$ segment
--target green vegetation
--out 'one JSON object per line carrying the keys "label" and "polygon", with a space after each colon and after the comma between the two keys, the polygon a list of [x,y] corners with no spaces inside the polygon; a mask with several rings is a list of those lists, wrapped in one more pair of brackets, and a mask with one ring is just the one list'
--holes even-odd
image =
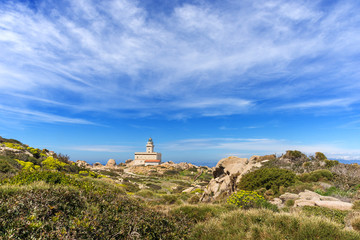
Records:
{"label": "green vegetation", "polygon": [[356,210],[360,210],[360,201],[358,200],[356,201],[354,201],[353,204],[353,209]]}
{"label": "green vegetation", "polygon": [[326,160],[327,158],[324,154],[320,152],[316,152],[315,155],[315,159],[322,161]]}
{"label": "green vegetation", "polygon": [[335,239],[350,240],[360,239],[360,234],[353,231],[342,230],[341,226],[326,219],[318,217],[308,217],[302,214],[276,213],[268,210],[260,209],[252,209],[247,211],[240,210],[221,215],[218,219],[212,219],[206,222],[197,224],[192,232],[191,239],[217,240],[218,239],[266,239],[270,240],[287,239]]}
{"label": "green vegetation", "polygon": [[31,171],[37,169],[41,168],[40,167],[39,165],[33,165],[35,164],[31,162],[27,162],[19,160],[16,159],[17,162],[21,165],[23,170],[27,170]]}
{"label": "green vegetation", "polygon": [[81,188],[60,185],[54,186],[51,184],[32,184],[25,186],[4,185],[0,187],[0,200],[1,204],[0,213],[0,238],[13,239],[131,239],[131,236],[138,236],[144,239],[175,239],[184,238],[187,234],[190,222],[183,218],[164,214],[147,207],[137,201],[126,196],[112,191],[110,185],[108,190],[102,192],[96,191],[89,191],[85,195]]}
{"label": "green vegetation", "polygon": [[327,160],[326,158],[325,162],[325,166],[328,168],[331,168],[339,164],[340,163],[336,160]]}
{"label": "green vegetation", "polygon": [[310,206],[305,206],[302,208],[302,212],[307,216],[321,216],[327,218],[332,221],[341,224],[344,228],[345,224],[345,217],[348,215],[349,211],[344,211],[331,209],[322,207]]}
{"label": "green vegetation", "polygon": [[3,143],[5,146],[6,147],[19,150],[24,150],[24,148],[21,144],[9,142],[3,142]]}
{"label": "green vegetation", "polygon": [[299,179],[304,182],[311,182],[326,181],[330,181],[332,180],[334,176],[333,175],[329,170],[321,169],[320,170],[316,170],[310,173],[306,173],[299,175]]}
{"label": "green vegetation", "polygon": [[219,217],[222,215],[221,214],[229,212],[237,209],[239,208],[229,205],[207,204],[198,204],[196,205],[185,205],[178,207],[175,208],[171,210],[172,215],[185,215],[187,218],[195,223],[199,222],[203,222],[208,220],[214,217]]}
{"label": "green vegetation", "polygon": [[327,196],[340,196],[352,200],[359,199],[359,166],[338,164],[320,153],[310,158],[298,151],[289,151],[279,159],[274,155],[259,157],[257,161],[269,160],[261,168],[244,175],[237,187],[240,189],[229,197],[224,193],[216,203],[199,203],[203,188],[212,178],[212,171],[207,168],[191,168],[184,170],[175,167],[139,168],[131,175],[121,167],[114,169],[90,169],[81,168],[69,160],[68,155],[56,154],[46,149],[33,148],[13,139],[0,138],[0,146],[12,147],[0,153],[0,239],[300,239],[360,239],[360,235],[355,231],[345,231],[345,226],[351,225],[356,230],[360,232],[359,203],[355,201],[353,211],[342,211],[316,207],[293,208],[294,200],[285,201],[285,207],[281,209],[267,201],[285,192],[299,192],[308,189]]}
{"label": "green vegetation", "polygon": [[227,203],[231,205],[234,205],[243,209],[247,209],[252,208],[259,207],[266,201],[263,196],[262,196],[257,193],[258,192],[241,190],[235,193],[234,193],[227,199]]}
{"label": "green vegetation", "polygon": [[4,156],[0,156],[0,173],[4,173],[2,174],[8,173],[12,174],[18,171],[21,167],[21,165],[14,159],[12,159],[8,157]]}
{"label": "green vegetation", "polygon": [[293,185],[295,182],[296,177],[295,173],[289,170],[276,168],[263,168],[247,173],[242,177],[240,182],[238,186],[239,189],[254,191],[263,188],[267,190],[271,189],[275,194],[279,194],[279,189],[281,186],[286,187]]}
{"label": "green vegetation", "polygon": [[67,163],[62,162],[55,158],[51,156],[47,157],[43,162],[42,160],[42,164],[45,169],[54,170],[59,170],[68,164],[65,164]]}

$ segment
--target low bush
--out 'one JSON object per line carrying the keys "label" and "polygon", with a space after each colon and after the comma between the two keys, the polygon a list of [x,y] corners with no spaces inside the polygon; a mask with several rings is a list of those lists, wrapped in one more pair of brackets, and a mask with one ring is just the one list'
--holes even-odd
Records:
{"label": "low bush", "polygon": [[320,152],[316,152],[315,155],[315,159],[322,161],[326,160],[327,158],[324,154]]}
{"label": "low bush", "polygon": [[299,179],[304,182],[310,182],[327,181],[331,181],[333,178],[334,177],[332,173],[328,170],[324,169],[320,169],[309,173],[305,173],[298,176]]}
{"label": "low bush", "polygon": [[20,170],[21,169],[21,165],[15,160],[4,156],[0,156],[0,173],[14,173]]}
{"label": "low bush", "polygon": [[276,206],[271,204],[265,200],[265,198],[254,191],[250,191],[240,190],[240,191],[233,193],[227,200],[228,205],[233,205],[239,207],[243,209],[256,208],[268,208],[276,211],[278,210]]}
{"label": "low bush", "polygon": [[285,204],[286,207],[290,207],[294,206],[295,202],[293,199],[290,199],[286,201]]}
{"label": "low bush", "polygon": [[68,175],[63,172],[53,171],[41,171],[43,170],[38,171],[34,170],[35,171],[21,171],[16,175],[10,178],[4,179],[0,182],[0,185],[10,184],[21,185],[25,185],[30,184],[36,182],[42,181],[49,184],[56,185],[72,186],[88,192],[92,191],[101,192],[111,191],[119,193],[123,193],[123,190],[117,187],[113,184],[106,184],[102,181],[97,181],[91,178],[80,178],[73,175]]}
{"label": "low bush", "polygon": [[48,156],[43,162],[42,160],[42,165],[45,169],[52,170],[60,170],[67,165],[67,164],[51,156]]}
{"label": "low bush", "polygon": [[242,177],[238,186],[239,189],[253,191],[262,188],[268,189],[272,189],[275,195],[279,193],[280,186],[288,187],[294,184],[296,177],[295,173],[289,170],[276,168],[263,168],[247,173]]}
{"label": "low bush", "polygon": [[153,209],[148,208],[142,205],[140,201],[112,192],[99,193],[90,191],[85,194],[82,190],[59,185],[57,187],[27,188],[26,189],[15,187],[11,190],[12,186],[0,186],[0,239],[134,239],[134,236],[138,236],[138,239],[183,239],[187,237],[191,222],[185,218],[180,216],[166,215]]}
{"label": "low bush", "polygon": [[23,170],[34,171],[32,170],[38,169],[41,167],[38,165],[33,165],[35,164],[31,162],[27,162],[19,160],[16,159],[17,162],[21,165]]}
{"label": "low bush", "polygon": [[288,150],[283,157],[286,158],[288,158],[292,160],[305,159],[307,159],[307,156],[301,152],[297,150]]}
{"label": "low bush", "polygon": [[326,158],[325,163],[325,167],[330,168],[331,168],[339,164],[339,161],[335,160],[327,160]]}
{"label": "low bush", "polygon": [[19,150],[23,150],[25,149],[21,144],[8,142],[3,142],[3,143],[5,146],[6,147]]}

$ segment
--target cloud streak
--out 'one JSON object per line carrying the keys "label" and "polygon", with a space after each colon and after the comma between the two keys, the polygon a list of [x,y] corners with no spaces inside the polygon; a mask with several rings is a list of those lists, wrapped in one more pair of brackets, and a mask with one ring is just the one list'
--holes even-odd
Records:
{"label": "cloud streak", "polygon": [[[40,105],[59,107],[85,113],[98,112],[115,113],[123,117],[160,115],[189,117],[198,116],[214,117],[224,115],[245,114],[251,111],[262,111],[298,108],[314,109],[321,108],[345,108],[352,104],[346,99],[332,97],[346,94],[351,99],[360,90],[360,85],[348,88],[360,75],[357,70],[360,34],[358,27],[360,18],[356,10],[359,6],[353,1],[337,3],[325,9],[320,2],[297,1],[293,2],[276,0],[270,1],[244,1],[240,3],[226,2],[221,6],[214,4],[177,4],[166,14],[153,19],[149,14],[149,10],[141,2],[108,0],[103,1],[49,1],[38,3],[36,10],[24,4],[11,2],[0,5],[0,90],[14,96],[6,103],[6,107],[16,107],[11,103],[15,99],[29,111],[33,110],[31,104],[35,101]],[[292,105],[287,104],[289,100],[299,102]],[[325,100],[318,100],[319,93]],[[305,98],[309,101],[298,103]]]}

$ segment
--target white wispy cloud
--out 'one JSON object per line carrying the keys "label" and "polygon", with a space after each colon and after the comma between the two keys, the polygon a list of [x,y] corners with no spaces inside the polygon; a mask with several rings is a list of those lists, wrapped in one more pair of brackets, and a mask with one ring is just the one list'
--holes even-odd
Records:
{"label": "white wispy cloud", "polygon": [[329,107],[331,108],[336,107],[340,107],[345,108],[350,106],[350,105],[359,101],[359,99],[342,98],[340,99],[335,99],[312,101],[303,102],[291,104],[287,104],[282,106],[279,106],[278,109],[292,109],[311,108],[318,108]]}
{"label": "white wispy cloud", "polygon": [[73,118],[65,117],[58,115],[41,112],[37,111],[22,109],[12,107],[8,107],[0,105],[0,111],[4,117],[6,114],[7,118],[10,118],[19,119],[20,115],[22,120],[51,123],[61,123],[82,124],[90,124],[92,125],[96,123],[94,123],[90,121],[78,118]]}
{"label": "white wispy cloud", "polygon": [[[360,47],[358,43],[360,39],[358,4],[353,1],[345,1],[323,10],[320,2],[299,1],[293,2],[280,0],[262,1],[244,1],[238,2],[226,1],[220,6],[209,3],[185,4],[178,5],[168,13],[152,19],[141,2],[126,0],[108,0],[104,1],[48,1],[38,4],[36,11],[23,3],[4,3],[0,7],[0,90],[11,95],[27,110],[31,111],[32,107],[29,101],[50,106],[54,105],[79,111],[94,112],[100,111],[127,116],[129,108],[137,116],[168,115],[183,118],[194,116],[215,116],[247,113],[249,109],[260,110],[292,108],[347,107],[352,104],[345,99],[318,100],[318,95],[325,97],[344,95],[351,97],[356,95],[360,86],[352,83],[360,76],[358,69]],[[301,98],[310,100],[287,106],[287,101]],[[8,107],[15,106],[6,101]]]}

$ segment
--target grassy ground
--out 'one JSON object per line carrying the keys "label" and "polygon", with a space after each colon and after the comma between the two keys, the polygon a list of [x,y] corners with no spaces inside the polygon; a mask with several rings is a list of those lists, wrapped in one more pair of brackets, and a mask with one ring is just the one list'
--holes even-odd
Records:
{"label": "grassy ground", "polygon": [[316,217],[308,217],[300,213],[275,213],[271,211],[263,209],[252,209],[247,211],[239,210],[226,213],[217,218],[213,218],[205,222],[197,224],[193,230],[190,239],[202,239],[206,240],[229,239],[267,239],[271,240],[288,239],[300,240],[307,239],[322,239],[327,240],[332,239],[351,240],[360,239],[360,234],[353,231],[344,230],[341,225],[333,222],[326,218]]}

